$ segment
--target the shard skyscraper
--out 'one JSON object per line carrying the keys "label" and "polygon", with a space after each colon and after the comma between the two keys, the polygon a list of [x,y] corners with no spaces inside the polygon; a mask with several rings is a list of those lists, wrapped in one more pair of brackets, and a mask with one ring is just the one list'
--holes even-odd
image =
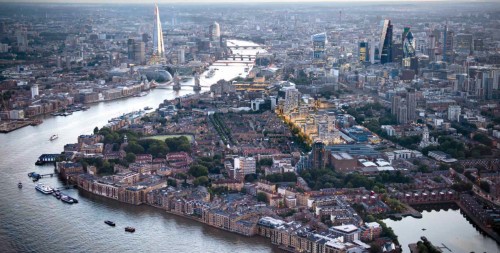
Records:
{"label": "the shard skyscraper", "polygon": [[157,60],[163,60],[165,56],[165,52],[164,45],[162,28],[160,18],[158,6],[155,4],[154,26],[153,33],[153,57],[157,58]]}

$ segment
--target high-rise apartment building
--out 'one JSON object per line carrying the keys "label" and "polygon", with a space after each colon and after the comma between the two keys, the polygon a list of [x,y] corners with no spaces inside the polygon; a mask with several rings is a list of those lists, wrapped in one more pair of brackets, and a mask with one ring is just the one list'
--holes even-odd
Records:
{"label": "high-rise apartment building", "polygon": [[453,121],[459,121],[461,112],[461,107],[458,105],[449,105],[448,110],[448,120]]}
{"label": "high-rise apartment building", "polygon": [[407,102],[407,117],[408,121],[415,121],[416,117],[416,95],[415,91],[411,91],[407,93],[406,104]]}

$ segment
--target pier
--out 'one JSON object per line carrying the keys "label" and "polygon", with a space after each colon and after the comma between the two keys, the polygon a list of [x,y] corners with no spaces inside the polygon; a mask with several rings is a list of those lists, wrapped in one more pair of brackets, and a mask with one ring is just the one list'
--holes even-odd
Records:
{"label": "pier", "polygon": [[32,178],[35,181],[37,181],[42,178],[47,177],[52,177],[57,174],[55,173],[39,174],[35,172],[30,172],[29,174],[28,172],[28,177]]}
{"label": "pier", "polygon": [[57,159],[57,158],[61,156],[61,154],[42,154],[38,159],[35,164],[38,165],[42,165],[48,163],[55,163]]}

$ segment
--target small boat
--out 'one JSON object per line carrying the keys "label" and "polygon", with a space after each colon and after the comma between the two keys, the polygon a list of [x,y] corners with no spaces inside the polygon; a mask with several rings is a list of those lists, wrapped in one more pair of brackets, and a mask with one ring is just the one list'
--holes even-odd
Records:
{"label": "small boat", "polygon": [[135,232],[135,228],[131,227],[125,227],[125,231],[127,232],[131,232],[131,233]]}
{"label": "small boat", "polygon": [[19,182],[18,184],[18,188],[22,188],[22,182]]}
{"label": "small boat", "polygon": [[48,139],[51,141],[55,140],[59,137],[57,136],[59,135],[55,134],[53,135]]}
{"label": "small boat", "polygon": [[145,109],[143,110],[150,110],[154,108],[147,106],[143,108]]}
{"label": "small boat", "polygon": [[61,192],[58,190],[56,190],[51,194],[58,199],[61,199]]}
{"label": "small boat", "polygon": [[72,197],[62,194],[61,195],[61,199],[60,197],[61,201],[62,201],[69,204],[73,204],[76,203]]}
{"label": "small boat", "polygon": [[422,228],[422,231],[426,231],[426,229],[424,228]]}
{"label": "small boat", "polygon": [[37,184],[35,188],[37,190],[45,194],[50,194],[55,190],[49,186],[47,186],[43,184]]}
{"label": "small boat", "polygon": [[105,221],[104,222],[104,223],[110,226],[113,226],[114,228],[115,224],[115,223],[111,221],[107,220]]}
{"label": "small boat", "polygon": [[149,93],[150,92],[142,91],[144,92],[140,92],[137,96],[141,97],[144,96],[148,95]]}
{"label": "small boat", "polygon": [[210,69],[210,70],[205,76],[205,78],[209,79],[207,78],[212,78],[215,74],[216,69]]}

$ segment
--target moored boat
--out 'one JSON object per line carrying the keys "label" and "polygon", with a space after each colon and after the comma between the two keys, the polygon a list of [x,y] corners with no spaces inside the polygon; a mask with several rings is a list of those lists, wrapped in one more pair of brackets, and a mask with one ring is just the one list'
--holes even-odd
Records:
{"label": "moored boat", "polygon": [[115,223],[111,221],[107,220],[105,221],[104,222],[104,223],[110,226],[113,226],[114,228],[115,224]]}
{"label": "moored boat", "polygon": [[49,186],[42,184],[37,184],[35,187],[35,189],[45,194],[50,194],[55,190]]}
{"label": "moored boat", "polygon": [[51,194],[58,199],[61,199],[61,192],[58,190],[53,190],[55,191]]}
{"label": "moored boat", "polygon": [[215,74],[216,69],[210,69],[209,71],[205,76],[205,78],[212,78]]}
{"label": "moored boat", "polygon": [[62,194],[61,195],[61,201],[62,201],[69,204],[73,204],[75,203],[73,199],[74,198],[72,198],[69,196]]}

